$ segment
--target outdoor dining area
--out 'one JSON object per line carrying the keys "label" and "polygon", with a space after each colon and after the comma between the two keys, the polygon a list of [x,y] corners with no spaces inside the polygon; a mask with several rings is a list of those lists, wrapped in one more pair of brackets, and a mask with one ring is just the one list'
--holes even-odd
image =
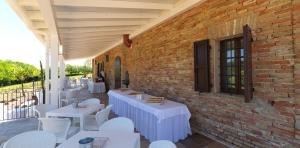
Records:
{"label": "outdoor dining area", "polygon": [[[7,138],[3,148],[27,147],[91,147],[118,148],[163,148],[244,147],[248,148],[265,147],[300,147],[300,25],[300,0],[147,0],[6,0],[25,25],[44,45],[45,53],[45,104],[39,104],[35,106],[37,117],[35,131],[25,132],[15,132],[13,137]],[[83,78],[75,80],[65,80],[66,63],[70,61],[89,58],[92,69],[91,78]],[[209,146],[212,142],[217,145]]]}
{"label": "outdoor dining area", "polygon": [[[74,148],[78,147],[83,148],[141,148],[141,135],[150,142],[149,148],[176,148],[175,143],[186,138],[191,132],[189,121],[191,115],[186,105],[165,99],[166,98],[153,96],[126,88],[112,89],[107,93],[108,99],[107,105],[102,102],[103,98],[80,98],[82,92],[90,93],[91,85],[85,88],[85,81],[76,80],[81,83],[73,83],[77,81],[67,80],[66,88],[60,92],[60,96],[61,104],[58,106],[50,104],[40,104],[35,106],[34,110],[38,118],[38,127],[34,130],[21,133],[9,139],[3,144],[3,148],[19,148],[23,147],[32,148],[52,148],[56,147],[61,148]],[[98,87],[95,91],[100,93],[102,88]],[[111,113],[115,114],[114,119],[109,117]]]}

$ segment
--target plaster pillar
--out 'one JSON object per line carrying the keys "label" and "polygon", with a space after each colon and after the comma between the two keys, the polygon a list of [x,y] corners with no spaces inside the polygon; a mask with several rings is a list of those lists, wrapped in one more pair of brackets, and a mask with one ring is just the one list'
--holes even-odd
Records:
{"label": "plaster pillar", "polygon": [[50,104],[57,105],[58,107],[59,103],[59,81],[58,77],[59,53],[59,45],[58,36],[56,35],[52,35],[51,38],[50,42],[51,50],[51,90],[50,88],[51,95]]}
{"label": "plaster pillar", "polygon": [[45,95],[45,102],[46,104],[50,104],[50,93],[49,86],[50,82],[49,77],[49,63],[50,57],[49,59],[50,53],[50,43],[49,45],[50,41],[48,39],[46,42],[45,60],[45,84],[44,82],[45,88],[45,94],[42,95]]}

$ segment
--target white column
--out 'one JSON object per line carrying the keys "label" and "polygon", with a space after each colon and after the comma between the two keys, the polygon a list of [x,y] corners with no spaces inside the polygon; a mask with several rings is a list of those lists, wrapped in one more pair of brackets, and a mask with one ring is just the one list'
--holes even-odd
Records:
{"label": "white column", "polygon": [[59,51],[59,47],[58,36],[56,35],[52,35],[51,38],[51,44],[50,42],[51,50],[51,101],[50,103],[54,105],[59,105],[59,87],[58,70],[59,61],[58,57]]}
{"label": "white column", "polygon": [[65,85],[65,64],[64,59],[62,54],[59,55],[60,69],[60,90],[63,90]]}
{"label": "white column", "polygon": [[[60,67],[59,72],[60,72],[59,77],[60,75],[59,79],[59,83],[60,81],[59,86],[59,90],[62,91],[64,90],[65,84],[65,73],[64,75],[65,69],[65,65],[63,56],[61,51],[62,51],[60,48],[59,53],[59,69]],[[61,95],[59,92],[59,106],[61,106]]]}
{"label": "white column", "polygon": [[49,53],[49,49],[50,51],[49,46],[50,48],[49,44],[49,40],[46,40],[46,45],[45,60],[45,85],[44,83],[45,87],[45,94],[42,95],[45,95],[45,102],[46,104],[50,104],[49,89],[49,83],[50,85],[49,76],[49,55],[50,57]]}

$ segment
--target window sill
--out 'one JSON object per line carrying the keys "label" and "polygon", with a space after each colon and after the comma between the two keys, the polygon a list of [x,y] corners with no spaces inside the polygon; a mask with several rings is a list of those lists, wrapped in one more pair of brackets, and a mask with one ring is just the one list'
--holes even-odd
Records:
{"label": "window sill", "polygon": [[209,96],[222,98],[231,99],[238,100],[242,102],[244,102],[245,97],[243,96],[245,95],[237,94],[232,94],[220,92],[214,93],[215,92],[211,92],[209,93],[200,93],[200,96]]}

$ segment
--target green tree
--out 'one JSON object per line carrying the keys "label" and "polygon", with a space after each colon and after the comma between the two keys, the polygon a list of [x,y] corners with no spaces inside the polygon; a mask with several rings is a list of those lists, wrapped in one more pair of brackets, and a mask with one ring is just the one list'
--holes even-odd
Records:
{"label": "green tree", "polygon": [[67,76],[78,75],[82,75],[86,76],[88,74],[92,72],[92,68],[91,67],[86,65],[84,66],[78,66],[70,65],[66,65],[65,74]]}
{"label": "green tree", "polygon": [[31,65],[19,62],[7,61],[9,60],[5,61],[0,60],[0,86],[4,86],[14,84],[28,82],[33,80],[37,77],[39,76],[39,70],[35,67]]}
{"label": "green tree", "polygon": [[43,97],[43,104],[45,104],[46,99],[45,101],[46,97],[45,99],[45,91],[46,93],[45,89],[45,85],[44,87],[45,83],[45,74],[42,64],[41,60],[40,62],[40,77],[42,89]]}

